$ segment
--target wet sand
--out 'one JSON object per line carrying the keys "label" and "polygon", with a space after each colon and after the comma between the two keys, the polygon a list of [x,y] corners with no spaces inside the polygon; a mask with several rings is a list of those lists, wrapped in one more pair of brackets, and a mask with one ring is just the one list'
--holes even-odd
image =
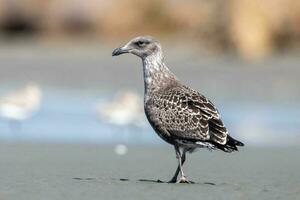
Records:
{"label": "wet sand", "polygon": [[294,199],[300,199],[300,170],[299,148],[262,148],[246,147],[237,153],[227,154],[220,152],[211,152],[204,150],[200,150],[187,157],[188,161],[185,166],[185,171],[189,179],[195,182],[195,184],[172,184],[156,182],[157,180],[166,181],[172,176],[176,166],[175,156],[171,146],[129,146],[128,154],[121,156],[114,154],[114,146],[108,145],[50,144],[17,144],[1,143],[0,148],[1,161],[0,170],[1,175],[0,188],[0,199],[24,199],[28,200],[43,199],[107,199],[194,199]]}

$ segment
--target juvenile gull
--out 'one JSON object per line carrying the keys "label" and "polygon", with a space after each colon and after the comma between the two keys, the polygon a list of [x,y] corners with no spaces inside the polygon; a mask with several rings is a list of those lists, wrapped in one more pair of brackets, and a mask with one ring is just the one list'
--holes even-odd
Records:
{"label": "juvenile gull", "polygon": [[[148,121],[159,136],[168,143],[174,145],[175,150],[178,161],[178,166],[173,177],[169,182],[173,183],[178,182],[185,183],[189,183],[183,171],[182,166],[186,159],[186,152],[192,152],[197,148],[207,148],[211,150],[219,149],[225,152],[229,152],[238,151],[237,146],[243,146],[244,144],[232,138],[229,134],[221,119],[217,109],[210,100],[198,92],[183,84],[177,78],[168,68],[165,64],[161,46],[159,42],[150,36],[142,36],[135,38],[128,42],[125,46],[115,49],[111,55],[115,56],[126,53],[131,53],[141,58],[143,63],[144,83],[145,88],[144,101],[144,108]],[[180,172],[180,177],[177,182],[177,177]]]}
{"label": "juvenile gull", "polygon": [[39,110],[41,100],[42,96],[42,92],[39,86],[35,83],[28,83],[25,87],[15,91],[9,93],[0,97],[0,117],[7,119],[11,122],[11,126],[14,127],[19,127],[21,122],[29,118]]}
{"label": "juvenile gull", "polygon": [[120,91],[122,92],[117,93],[113,99],[111,101],[107,102],[102,102],[98,104],[97,105],[96,109],[97,113],[102,121],[115,125],[123,126],[126,125],[126,126],[131,125],[129,126],[143,127],[145,124],[145,122],[142,105],[143,102],[141,97],[134,92],[132,91]]}

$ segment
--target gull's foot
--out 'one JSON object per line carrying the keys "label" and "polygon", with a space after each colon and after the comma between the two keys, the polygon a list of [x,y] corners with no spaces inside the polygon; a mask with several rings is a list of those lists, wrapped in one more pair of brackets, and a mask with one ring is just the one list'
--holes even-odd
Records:
{"label": "gull's foot", "polygon": [[180,177],[180,179],[175,183],[188,183],[189,184],[194,182],[189,181],[185,176],[184,176]]}

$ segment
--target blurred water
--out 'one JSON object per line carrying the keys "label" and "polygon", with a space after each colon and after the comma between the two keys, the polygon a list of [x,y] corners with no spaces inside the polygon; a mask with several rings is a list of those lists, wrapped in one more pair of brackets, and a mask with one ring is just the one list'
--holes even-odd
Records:
{"label": "blurred water", "polygon": [[[72,143],[149,143],[163,143],[148,124],[144,127],[126,126],[117,126],[103,122],[97,116],[95,109],[96,103],[107,101],[112,97],[113,93],[104,93],[98,92],[82,94],[80,90],[76,91],[61,90],[50,88],[44,88],[43,93],[43,100],[39,112],[31,118],[22,122],[19,129],[12,129],[9,122],[4,119],[0,119],[0,139],[7,141],[55,142]],[[299,105],[284,107],[274,104],[268,105],[245,103],[229,103],[215,102],[218,106],[225,122],[232,135],[249,145],[296,145],[299,141],[300,119],[300,112]],[[2,93],[7,89],[1,88],[0,91]]]}
{"label": "blurred water", "polygon": [[106,97],[100,97],[92,94],[83,96],[78,92],[71,92],[44,89],[43,101],[39,112],[31,118],[22,122],[21,121],[20,129],[12,129],[10,122],[4,119],[1,119],[0,124],[0,138],[4,140],[15,140],[59,142],[78,142],[101,143],[130,142],[138,142],[145,141],[154,142],[156,139],[153,134],[146,134],[146,128],[124,127],[119,127],[104,123],[99,120],[95,111],[95,104]]}

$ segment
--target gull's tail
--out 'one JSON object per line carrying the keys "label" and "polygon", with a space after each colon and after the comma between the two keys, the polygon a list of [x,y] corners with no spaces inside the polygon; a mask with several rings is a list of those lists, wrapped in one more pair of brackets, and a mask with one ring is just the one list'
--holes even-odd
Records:
{"label": "gull's tail", "polygon": [[235,139],[228,135],[227,137],[227,141],[226,144],[222,145],[223,144],[214,143],[215,146],[219,149],[225,152],[229,152],[228,153],[235,151],[238,151],[238,146],[243,146],[245,145],[241,142]]}

